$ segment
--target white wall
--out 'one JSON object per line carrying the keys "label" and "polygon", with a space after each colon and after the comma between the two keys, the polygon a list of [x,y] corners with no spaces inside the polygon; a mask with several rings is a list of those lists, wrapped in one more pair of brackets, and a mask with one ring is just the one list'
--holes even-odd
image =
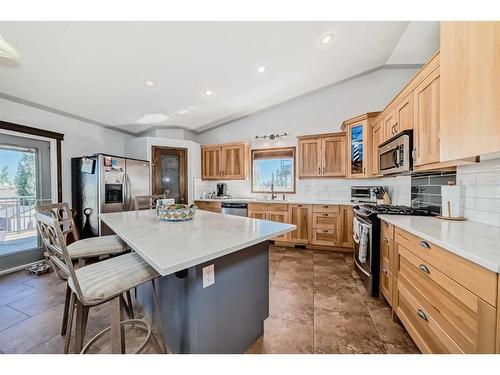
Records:
{"label": "white wall", "polygon": [[125,155],[129,157],[147,160],[151,161],[151,152],[152,146],[175,147],[188,149],[188,199],[190,204],[193,200],[194,194],[194,178],[201,178],[201,154],[200,145],[196,142],[185,140],[154,137],[141,137],[137,138],[131,138],[126,141],[125,148]]}
{"label": "white wall", "polygon": [[196,141],[196,135],[192,132],[185,129],[177,128],[169,128],[163,129],[154,129],[146,133],[144,136],[147,137],[167,138],[172,139],[182,139],[187,140]]}
{"label": "white wall", "polygon": [[124,155],[124,151],[125,141],[130,138],[128,135],[85,122],[77,120],[8,100],[0,99],[0,120],[37,128],[63,133],[65,136],[62,145],[62,177],[63,201],[68,201],[71,205],[71,158],[74,157],[101,152],[117,155]]}

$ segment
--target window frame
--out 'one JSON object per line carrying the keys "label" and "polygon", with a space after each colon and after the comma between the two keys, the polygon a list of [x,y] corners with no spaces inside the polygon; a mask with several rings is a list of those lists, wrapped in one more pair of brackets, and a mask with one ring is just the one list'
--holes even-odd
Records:
{"label": "window frame", "polygon": [[292,169],[293,173],[292,184],[292,191],[285,191],[275,190],[274,193],[277,194],[296,194],[296,181],[297,177],[296,164],[296,146],[286,146],[288,147],[265,148],[255,149],[251,149],[250,167],[251,171],[251,181],[250,179],[251,187],[251,192],[253,193],[272,194],[271,190],[266,191],[254,190],[254,152],[261,152],[265,151],[268,152],[289,150],[292,151],[292,164],[293,162]]}

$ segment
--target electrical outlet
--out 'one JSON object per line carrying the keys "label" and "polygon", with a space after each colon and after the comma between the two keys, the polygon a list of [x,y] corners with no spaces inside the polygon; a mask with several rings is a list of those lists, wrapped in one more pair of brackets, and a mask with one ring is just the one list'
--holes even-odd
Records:
{"label": "electrical outlet", "polygon": [[203,288],[209,287],[215,283],[214,263],[202,269],[203,273]]}

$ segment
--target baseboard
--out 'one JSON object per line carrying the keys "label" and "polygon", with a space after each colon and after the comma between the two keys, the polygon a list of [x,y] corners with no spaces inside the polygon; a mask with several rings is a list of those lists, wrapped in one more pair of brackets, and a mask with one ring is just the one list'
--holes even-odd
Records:
{"label": "baseboard", "polygon": [[0,271],[0,276],[15,272],[26,268],[30,266],[44,261],[42,260],[34,262],[8,269]]}

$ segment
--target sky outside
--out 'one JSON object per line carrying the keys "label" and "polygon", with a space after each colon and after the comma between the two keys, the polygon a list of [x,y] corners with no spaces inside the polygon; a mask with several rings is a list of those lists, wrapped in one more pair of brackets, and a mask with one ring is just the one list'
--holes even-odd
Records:
{"label": "sky outside", "polygon": [[22,151],[4,149],[0,149],[0,171],[6,166],[8,167],[9,175],[10,180],[13,181],[17,170],[17,166],[22,157],[23,153]]}

